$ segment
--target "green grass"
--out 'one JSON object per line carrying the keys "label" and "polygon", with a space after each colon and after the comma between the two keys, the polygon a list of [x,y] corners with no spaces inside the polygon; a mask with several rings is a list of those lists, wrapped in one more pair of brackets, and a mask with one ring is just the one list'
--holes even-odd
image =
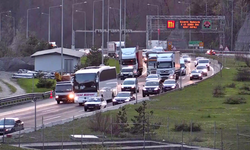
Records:
{"label": "green grass", "polygon": [[[37,88],[36,85],[38,83],[39,79],[35,78],[34,81],[34,92],[33,89],[33,79],[17,79],[17,83],[18,83],[20,87],[26,91],[26,93],[39,92],[46,92],[52,90],[52,88]],[[49,79],[47,80],[51,80],[53,79]],[[56,84],[56,81],[55,82]]]}
{"label": "green grass", "polygon": [[17,147],[5,144],[0,144],[0,150],[28,150],[26,149]]}
{"label": "green grass", "polygon": [[15,87],[7,82],[6,82],[1,79],[0,80],[0,81],[7,85],[11,92],[11,93],[15,93],[17,90]]}
{"label": "green grass", "polygon": [[120,71],[120,66],[118,60],[116,60],[112,58],[111,57],[108,61],[108,65],[111,66],[115,66],[116,68],[116,72],[119,73]]}
{"label": "green grass", "polygon": [[2,87],[0,85],[0,92],[2,92]]}
{"label": "green grass", "polygon": [[[183,137],[184,143],[200,146],[213,148],[214,140],[214,125],[216,122],[216,148],[220,148],[221,142],[221,131],[223,134],[223,149],[230,150],[237,149],[237,124],[239,125],[240,133],[250,135],[250,122],[249,118],[250,114],[250,95],[242,95],[248,100],[246,104],[233,105],[225,104],[223,103],[226,98],[230,96],[237,95],[240,87],[245,83],[234,81],[234,77],[236,73],[236,69],[239,65],[241,66],[245,64],[241,62],[237,62],[233,59],[227,58],[226,63],[224,60],[224,68],[221,73],[216,74],[215,76],[200,83],[199,84],[187,87],[180,91],[176,91],[156,97],[147,102],[148,106],[148,111],[154,111],[154,116],[150,118],[151,123],[160,121],[162,126],[156,131],[156,135],[153,139],[161,140],[164,139],[169,142],[180,143],[182,138],[181,132],[176,132],[173,130],[176,123],[186,122],[188,123],[192,122],[201,124],[202,131],[198,132],[193,132],[191,135],[188,131],[183,133]],[[79,134],[83,133],[86,134],[100,135],[100,132],[92,131],[88,127],[89,118],[83,118],[62,125],[58,125],[50,128],[46,128],[44,132],[45,133],[46,141],[57,141],[59,140],[63,131],[64,139],[66,141],[70,141],[69,135],[74,133]],[[220,85],[225,86],[232,83],[236,83],[236,88],[225,88],[225,97],[219,98],[213,97],[213,90],[215,86]],[[41,135],[41,130],[37,132],[27,134],[20,140],[25,141],[37,141]],[[126,105],[128,120],[131,124],[131,118],[136,115],[135,108],[138,108],[140,104],[135,105]],[[240,137],[239,149],[249,149],[248,138]],[[104,114],[111,114],[115,116],[119,110],[113,110]]]}

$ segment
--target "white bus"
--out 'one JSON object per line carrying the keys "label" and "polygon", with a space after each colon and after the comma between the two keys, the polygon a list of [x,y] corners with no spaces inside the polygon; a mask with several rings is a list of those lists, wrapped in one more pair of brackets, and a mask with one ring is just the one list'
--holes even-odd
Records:
{"label": "white bus", "polygon": [[90,97],[94,97],[103,95],[104,100],[112,100],[113,97],[116,96],[117,92],[117,87],[118,83],[117,78],[116,69],[115,67],[105,66],[91,66],[79,70],[74,74],[73,83],[73,88],[75,95],[74,102],[79,104],[80,106],[84,104]]}

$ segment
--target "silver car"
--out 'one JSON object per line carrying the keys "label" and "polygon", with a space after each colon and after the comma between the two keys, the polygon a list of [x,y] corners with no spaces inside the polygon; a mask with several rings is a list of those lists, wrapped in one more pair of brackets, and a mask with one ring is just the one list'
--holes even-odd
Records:
{"label": "silver car", "polygon": [[190,74],[190,80],[197,79],[202,80],[203,78],[202,72],[198,70],[193,70]]}
{"label": "silver car", "polygon": [[201,65],[203,64],[199,65],[196,67],[196,71],[197,70],[201,71],[204,76],[207,76],[208,74],[208,70],[206,65]]}
{"label": "silver car", "polygon": [[126,78],[123,82],[122,84],[121,91],[130,91],[136,93],[136,84],[137,86],[137,94],[139,91],[138,80],[135,78]]}
{"label": "silver car", "polygon": [[146,83],[147,81],[156,80],[160,81],[161,79],[159,75],[157,74],[149,74],[146,79]]}

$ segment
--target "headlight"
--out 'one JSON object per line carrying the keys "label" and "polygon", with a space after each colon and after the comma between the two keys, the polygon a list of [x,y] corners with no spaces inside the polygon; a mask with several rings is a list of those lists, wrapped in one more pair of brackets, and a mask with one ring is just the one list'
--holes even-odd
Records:
{"label": "headlight", "polygon": [[173,88],[175,88],[175,86],[170,87]]}
{"label": "headlight", "polygon": [[202,76],[200,73],[199,76]]}
{"label": "headlight", "polygon": [[146,90],[146,88],[143,88],[143,90]]}
{"label": "headlight", "polygon": [[135,70],[132,72],[135,74],[138,72]]}
{"label": "headlight", "polygon": [[76,96],[72,93],[70,93],[68,97],[71,99],[72,99]]}
{"label": "headlight", "polygon": [[157,87],[153,90],[158,90],[160,88]]}
{"label": "headlight", "polygon": [[135,88],[135,86],[130,87],[133,88]]}
{"label": "headlight", "polygon": [[192,77],[192,74],[190,74],[190,77]]}
{"label": "headlight", "polygon": [[121,75],[123,75],[122,71],[120,74]]}
{"label": "headlight", "polygon": [[207,72],[206,68],[205,70],[204,68],[203,72]]}
{"label": "headlight", "polygon": [[74,99],[75,100],[77,101],[79,98],[78,96],[75,96]]}
{"label": "headlight", "polygon": [[113,98],[112,102],[116,102],[115,98],[114,100]]}
{"label": "headlight", "polygon": [[54,97],[57,99],[60,97],[57,95]]}
{"label": "headlight", "polygon": [[11,131],[11,128],[8,128],[4,130],[6,131],[4,132]]}
{"label": "headlight", "polygon": [[127,102],[129,102],[129,99],[124,100]]}
{"label": "headlight", "polygon": [[172,74],[169,78],[173,79],[173,75]]}

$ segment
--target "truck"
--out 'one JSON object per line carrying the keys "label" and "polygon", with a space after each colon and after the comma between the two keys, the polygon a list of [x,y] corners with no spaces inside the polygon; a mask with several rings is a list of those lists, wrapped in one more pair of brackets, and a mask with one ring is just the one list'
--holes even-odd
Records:
{"label": "truck", "polygon": [[65,75],[61,76],[60,74],[56,72],[55,75],[56,80],[55,93],[55,99],[57,102],[57,104],[60,104],[60,102],[67,103],[74,103],[74,99],[73,84],[72,79],[70,75]]}
{"label": "truck", "polygon": [[122,48],[121,51],[121,59],[120,63],[122,67],[123,69],[123,67],[127,67],[132,66],[134,68],[135,72],[133,72],[135,76],[140,76],[142,74],[143,68],[143,61],[142,50],[140,50],[135,47],[130,47],[132,48]]}
{"label": "truck", "polygon": [[[108,54],[110,57],[115,57],[115,58],[119,57],[120,45],[120,41],[109,41],[111,42],[107,42],[107,46]],[[124,48],[125,47],[125,43],[123,40],[121,43],[121,48]]]}
{"label": "truck", "polygon": [[147,70],[147,75],[152,74],[156,74],[156,69],[157,59],[157,55],[165,52],[161,51],[155,51],[151,49],[150,51],[149,49],[146,53],[146,58],[147,62],[146,60]]}
{"label": "truck", "polygon": [[147,48],[152,49],[155,47],[163,47],[164,50],[168,49],[167,48],[167,40],[158,40],[160,41],[156,40],[150,40],[148,41],[148,45],[149,47]]}
{"label": "truck", "polygon": [[157,55],[157,62],[156,69],[157,67],[156,73],[160,76],[163,81],[166,79],[172,78],[173,79],[178,80],[180,75],[180,52],[178,51],[174,51],[172,52],[168,52],[162,53]]}

